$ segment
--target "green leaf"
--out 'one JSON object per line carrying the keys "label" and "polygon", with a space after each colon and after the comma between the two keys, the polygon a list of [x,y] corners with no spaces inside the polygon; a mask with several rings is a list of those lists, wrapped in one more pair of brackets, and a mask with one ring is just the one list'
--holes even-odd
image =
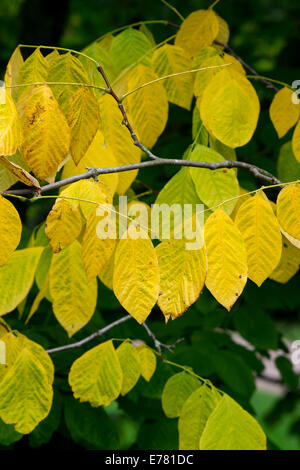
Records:
{"label": "green leaf", "polygon": [[236,355],[229,351],[223,350],[213,355],[213,360],[215,364],[216,373],[217,373],[224,383],[237,393],[238,393],[244,397],[249,398],[255,390],[255,386],[254,379],[252,373],[250,369],[240,357]]}
{"label": "green leaf", "polygon": [[235,312],[234,321],[236,329],[240,332],[243,337],[257,348],[260,349],[277,349],[278,345],[278,334],[273,320],[262,310],[258,308],[246,309],[247,308],[242,308]]}
{"label": "green leaf", "polygon": [[172,418],[178,417],[180,414],[183,406],[185,402],[188,398],[195,390],[201,386],[201,384],[197,378],[185,372],[181,372],[171,377],[167,382],[164,388],[162,395],[162,406],[165,413],[167,417]]}
{"label": "green leaf", "polygon": [[294,372],[293,367],[291,363],[287,358],[283,356],[280,356],[276,358],[275,362],[278,369],[281,375],[283,382],[285,382],[291,390],[296,390],[298,386],[299,382],[299,376]]}
{"label": "green leaf", "polygon": [[281,146],[278,159],[277,166],[278,178],[284,182],[288,182],[300,179],[300,164],[295,157],[292,149],[292,145],[291,140],[287,142]]}
{"label": "green leaf", "polygon": [[[125,69],[132,64],[136,63],[140,59],[148,52],[152,49],[152,45],[147,36],[140,31],[132,28],[128,28],[123,31],[116,36],[113,40],[111,45],[110,54],[113,65],[114,64],[118,74],[119,74]],[[148,66],[150,57],[148,57],[141,61],[142,65],[143,64]]]}
{"label": "green leaf", "polygon": [[64,406],[64,413],[66,425],[70,433],[73,440],[84,447],[88,450],[102,450],[100,449],[110,450],[117,449],[119,445],[117,433],[114,423],[108,416],[104,410],[99,408],[93,408],[88,404],[80,403],[69,396],[65,401]]}
{"label": "green leaf", "polygon": [[206,424],[200,439],[200,450],[266,450],[266,437],[260,426],[251,415],[244,410],[231,398],[225,394],[210,416]]}

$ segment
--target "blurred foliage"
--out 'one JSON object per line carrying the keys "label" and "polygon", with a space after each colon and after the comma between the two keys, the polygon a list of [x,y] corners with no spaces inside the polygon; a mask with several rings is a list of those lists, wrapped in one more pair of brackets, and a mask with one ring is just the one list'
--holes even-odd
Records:
{"label": "blurred foliage", "polygon": [[[270,440],[270,447],[300,449],[300,419],[298,382],[291,369],[283,342],[284,338],[298,339],[300,306],[299,274],[283,286],[267,280],[260,289],[249,281],[242,297],[230,313],[225,312],[206,290],[199,299],[181,318],[164,326],[163,317],[157,308],[151,316],[151,327],[162,342],[171,343],[182,336],[186,340],[177,346],[173,355],[165,354],[170,360],[192,367],[196,373],[212,380],[215,385],[223,389],[250,411],[256,413]],[[178,440],[176,422],[165,418],[161,406],[160,396],[165,382],[176,370],[161,362],[149,385],[141,380],[131,393],[104,409],[95,409],[72,398],[67,376],[71,363],[88,349],[84,347],[53,355],[56,371],[55,387],[56,393],[52,412],[31,435],[20,440],[20,435],[0,422],[0,448],[17,448],[37,447],[63,449],[126,449],[131,448],[176,449]],[[161,1],[145,2],[138,0],[72,0],[66,1],[0,0],[0,60],[2,77],[9,57],[18,43],[44,44],[62,46],[80,50],[100,36],[113,29],[141,20],[166,19],[176,23],[178,19]],[[296,62],[299,49],[300,4],[292,0],[222,0],[215,9],[230,24],[233,49],[260,73],[289,83],[300,78]],[[237,150],[238,159],[254,163],[276,174],[276,163],[281,145],[290,139],[290,132],[282,142],[278,140],[268,115],[268,107],[274,92],[256,83],[262,105],[262,110],[258,128],[250,144]],[[49,301],[43,300],[39,312],[26,327],[16,311],[7,317],[9,324],[47,348],[68,343],[67,335],[54,318]],[[155,152],[166,157],[179,157],[191,142],[191,113],[173,106],[166,131],[156,146]],[[255,392],[254,376],[263,373],[262,357],[269,357],[269,350],[281,349],[281,358],[277,360],[277,366],[289,392],[280,398]],[[113,294],[100,284],[99,307],[88,325],[76,335],[75,340],[83,338],[124,313]],[[33,204],[15,203],[26,225],[23,235],[23,245],[29,238],[32,230],[45,216],[52,204],[45,202]],[[150,170],[145,169],[139,173],[138,179],[158,191],[176,170],[172,167],[158,168]],[[138,338],[148,342],[147,333],[133,320],[116,328],[112,334],[118,338]],[[209,6],[210,2],[204,0],[176,1],[172,2],[185,17],[191,11]],[[174,34],[175,30],[161,25],[149,25],[157,41]],[[252,351],[241,346],[232,339],[231,331],[236,331],[252,345]],[[255,182],[250,175],[240,172],[241,182],[246,189],[255,189]],[[34,291],[26,302],[23,318],[27,316],[34,297]],[[138,194],[146,189],[136,181],[132,187]],[[156,196],[150,196],[144,200],[151,204]]]}

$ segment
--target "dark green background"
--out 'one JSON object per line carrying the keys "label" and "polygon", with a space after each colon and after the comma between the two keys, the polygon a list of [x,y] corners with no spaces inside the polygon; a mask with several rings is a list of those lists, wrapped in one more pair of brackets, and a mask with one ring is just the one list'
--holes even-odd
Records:
{"label": "dark green background", "polygon": [[[171,360],[193,367],[196,372],[211,379],[214,384],[224,389],[250,411],[256,413],[268,435],[270,448],[300,449],[300,411],[297,381],[285,363],[281,367],[288,391],[280,398],[254,390],[253,374],[262,374],[260,358],[279,348],[284,353],[283,338],[300,338],[299,315],[299,274],[283,287],[269,280],[259,289],[249,281],[245,291],[232,311],[228,313],[216,303],[207,291],[202,294],[198,302],[181,318],[165,326],[160,312],[156,308],[148,322],[162,341],[171,342],[184,335],[186,341],[178,346]],[[177,447],[177,421],[164,418],[159,399],[162,388],[168,377],[178,371],[160,363],[153,380],[147,385],[141,380],[132,392],[104,411],[81,404],[72,399],[66,378],[70,365],[85,349],[53,355],[57,372],[55,384],[56,393],[55,404],[50,416],[29,436],[14,444],[15,448],[35,447],[77,450],[86,449],[117,448],[168,449]],[[141,20],[166,19],[176,23],[178,19],[161,1],[113,0],[72,0],[68,1],[0,0],[0,69],[3,77],[7,61],[18,43],[61,46],[80,50],[107,31]],[[299,42],[300,4],[294,0],[266,0],[254,1],[222,0],[215,9],[229,23],[231,30],[230,46],[261,74],[290,83],[300,78],[299,61]],[[275,173],[280,145],[291,138],[291,132],[279,142],[268,116],[268,109],[274,92],[255,82],[261,102],[262,110],[258,128],[251,143],[237,151],[238,158],[257,164]],[[16,312],[6,316],[7,322],[47,348],[68,342],[67,336],[54,319],[49,302],[43,301],[39,311],[27,328],[19,319]],[[172,106],[168,127],[154,150],[165,157],[180,157],[191,141],[191,113]],[[99,306],[91,322],[73,339],[79,339],[125,313],[110,292],[101,286],[99,297]],[[23,244],[34,226],[43,220],[52,204],[43,201],[31,206],[17,204],[25,224]],[[145,170],[139,174],[139,179],[158,191],[176,170],[170,168]],[[148,339],[143,329],[132,320],[112,332],[115,337]],[[172,2],[184,16],[197,9],[209,7],[209,1],[177,1]],[[255,347],[252,353],[237,345],[229,338],[231,330],[237,330]],[[161,26],[150,27],[158,42],[175,33],[174,29]],[[250,189],[256,188],[256,182],[245,173],[239,173],[241,184]],[[0,443],[9,438],[8,428],[0,423]],[[34,291],[27,302],[25,315],[34,297]],[[134,191],[139,192],[144,189],[135,182]],[[278,193],[274,191],[268,195],[274,199]]]}

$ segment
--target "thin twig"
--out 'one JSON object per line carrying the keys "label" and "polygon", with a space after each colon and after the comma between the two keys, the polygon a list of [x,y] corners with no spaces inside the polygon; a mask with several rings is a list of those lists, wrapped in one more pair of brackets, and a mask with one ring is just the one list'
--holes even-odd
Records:
{"label": "thin twig", "polygon": [[75,348],[78,348],[94,339],[103,335],[108,331],[116,326],[117,326],[133,318],[131,315],[127,315],[123,317],[108,325],[92,334],[85,338],[75,343],[70,343],[72,344],[65,345],[50,349],[46,351],[49,355],[50,354]]}
{"label": "thin twig", "polygon": [[166,349],[170,352],[175,352],[173,351],[177,344],[185,340],[184,339],[184,338],[177,339],[175,343],[168,345],[169,344],[165,344],[158,340],[154,334],[150,329],[146,323],[145,322],[142,324],[146,331],[149,336],[150,336],[154,343],[154,345],[158,352],[161,357],[162,353],[162,348]]}

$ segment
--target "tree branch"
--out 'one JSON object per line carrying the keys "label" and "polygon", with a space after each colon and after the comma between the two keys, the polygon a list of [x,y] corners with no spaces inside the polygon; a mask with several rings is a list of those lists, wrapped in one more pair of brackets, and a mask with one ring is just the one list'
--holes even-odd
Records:
{"label": "tree branch", "polygon": [[[108,331],[117,326],[133,318],[131,315],[126,315],[104,327],[94,333],[83,339],[77,342],[61,346],[47,350],[45,351],[49,354],[51,354],[71,349],[78,348],[91,341],[103,335]],[[170,345],[165,344],[159,341],[154,334],[146,324],[146,323],[141,324],[146,330],[148,334],[152,339],[154,343],[155,347],[160,355],[161,357],[161,349],[164,348],[172,352],[176,345],[184,340],[184,338],[180,338],[174,343]]]}
{"label": "tree branch", "polygon": [[[156,156],[155,159],[147,161],[114,167],[100,168],[88,168],[88,171],[82,174],[76,175],[41,187],[41,194],[49,191],[54,190],[75,182],[85,179],[96,178],[100,175],[102,175],[121,172],[166,165],[184,167],[188,167],[203,168],[211,170],[237,168],[246,170],[257,178],[270,184],[282,184],[282,182],[269,172],[254,165],[240,161],[233,161],[229,160],[220,162],[210,162],[161,158]],[[23,195],[29,195],[34,193],[34,188],[25,188],[27,189],[13,190],[8,190],[2,194]]]}
{"label": "tree branch", "polygon": [[47,353],[50,354],[75,348],[78,348],[94,339],[103,335],[108,331],[116,326],[117,326],[133,318],[131,315],[127,315],[123,317],[108,325],[92,334],[85,338],[75,343],[73,343],[46,350]]}

